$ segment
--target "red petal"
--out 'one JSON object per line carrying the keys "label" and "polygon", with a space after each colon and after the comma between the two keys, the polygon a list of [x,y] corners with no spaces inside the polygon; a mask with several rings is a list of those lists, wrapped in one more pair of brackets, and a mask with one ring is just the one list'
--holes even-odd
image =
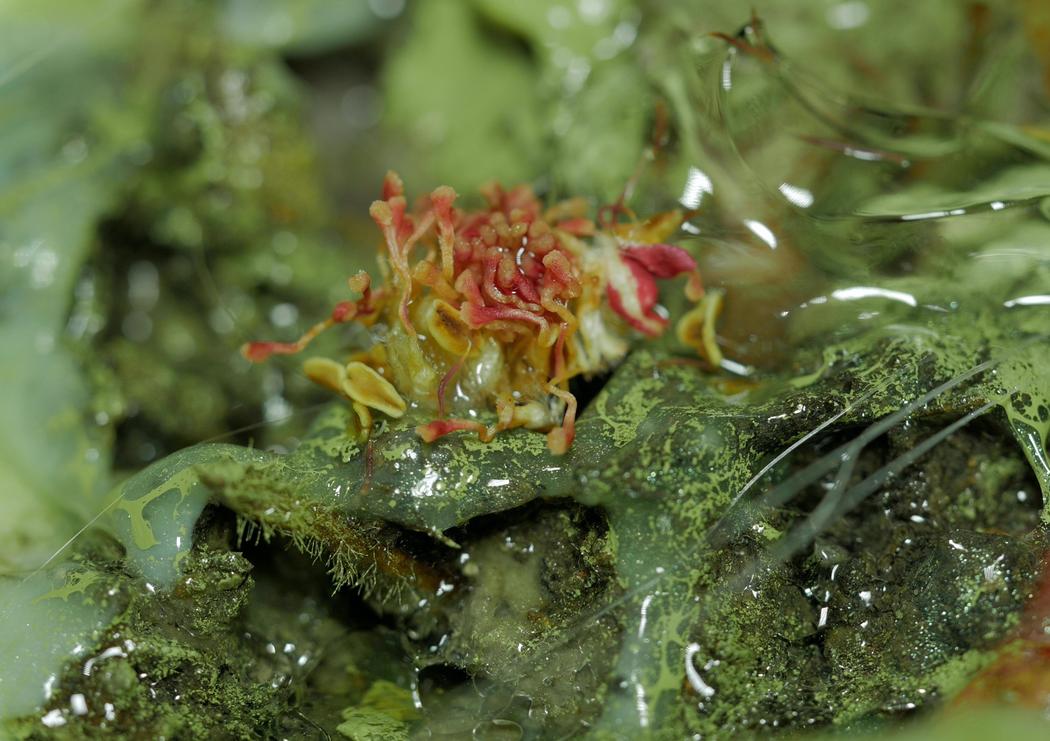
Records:
{"label": "red petal", "polygon": [[622,295],[611,283],[607,287],[610,307],[633,327],[639,331],[650,336],[658,336],[666,326],[667,320],[657,314],[653,310],[659,296],[657,284],[653,276],[644,266],[627,255],[623,255],[623,262],[630,270],[635,284],[634,291],[641,314],[633,313],[625,306]]}
{"label": "red petal", "polygon": [[514,287],[518,295],[527,302],[535,304],[540,303],[540,296],[533,282],[522,272],[518,272],[514,281]]}
{"label": "red petal", "polygon": [[651,245],[633,245],[622,248],[623,256],[641,265],[650,273],[659,278],[669,278],[696,270],[697,266],[695,259],[685,250],[677,246],[665,244],[655,244]]}
{"label": "red petal", "polygon": [[489,307],[468,303],[463,306],[461,310],[464,320],[474,329],[496,321],[515,321],[535,324],[542,328],[547,325],[543,318],[524,310],[503,306]]}
{"label": "red petal", "polygon": [[579,282],[573,272],[572,266],[565,253],[559,250],[553,250],[544,256],[542,263],[546,271],[546,276],[549,276],[573,293],[578,292],[580,287]]}

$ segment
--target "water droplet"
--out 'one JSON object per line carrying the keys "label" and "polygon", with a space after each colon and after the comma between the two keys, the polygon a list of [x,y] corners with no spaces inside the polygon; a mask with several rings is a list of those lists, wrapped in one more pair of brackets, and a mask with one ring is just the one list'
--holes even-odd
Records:
{"label": "water droplet", "polygon": [[494,719],[479,723],[473,728],[472,737],[478,741],[516,741],[522,738],[524,734],[522,727],[514,721],[502,719]]}

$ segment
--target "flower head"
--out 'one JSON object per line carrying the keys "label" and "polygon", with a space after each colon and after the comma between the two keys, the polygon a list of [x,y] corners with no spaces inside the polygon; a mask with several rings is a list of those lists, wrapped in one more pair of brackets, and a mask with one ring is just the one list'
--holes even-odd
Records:
{"label": "flower head", "polygon": [[[571,378],[603,372],[626,355],[631,328],[648,336],[661,335],[669,321],[659,312],[657,280],[688,274],[687,296],[696,301],[703,292],[694,258],[681,248],[663,242],[681,223],[681,214],[670,211],[641,224],[609,224],[600,230],[586,215],[586,202],[576,199],[545,209],[528,185],[506,190],[495,184],[481,190],[487,205],[477,211],[456,208],[457,194],[446,185],[435,190],[414,209],[410,211],[399,176],[389,172],[383,184],[383,198],[373,203],[369,212],[384,237],[380,262],[387,284],[373,292],[368,274],[360,273],[349,280],[359,299],[339,303],[328,318],[314,326],[295,343],[253,342],[242,348],[246,358],[258,363],[271,355],[300,352],[324,328],[350,321],[376,326],[383,341],[343,363],[313,358],[303,368],[312,379],[350,400],[367,435],[373,409],[398,418],[412,406],[434,417],[416,430],[428,442],[455,431],[468,430],[487,440],[502,430],[518,427],[547,431],[549,449],[559,455],[572,443],[577,405],[568,385]],[[496,412],[493,424],[478,422],[478,413],[485,410]]]}

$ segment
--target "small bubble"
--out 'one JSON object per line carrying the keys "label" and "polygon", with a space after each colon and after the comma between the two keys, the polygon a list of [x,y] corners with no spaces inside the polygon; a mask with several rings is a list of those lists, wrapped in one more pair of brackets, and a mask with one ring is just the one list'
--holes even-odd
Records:
{"label": "small bubble", "polygon": [[522,738],[524,734],[522,727],[514,721],[503,719],[494,719],[479,723],[473,728],[472,737],[478,741],[516,741]]}

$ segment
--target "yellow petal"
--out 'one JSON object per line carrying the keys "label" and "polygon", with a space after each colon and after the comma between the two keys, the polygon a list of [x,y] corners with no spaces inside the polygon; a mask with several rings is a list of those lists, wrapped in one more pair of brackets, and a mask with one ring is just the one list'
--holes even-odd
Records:
{"label": "yellow petal", "polygon": [[716,367],[720,365],[723,357],[716,340],[716,321],[722,309],[723,291],[714,290],[705,294],[699,303],[680,319],[676,327],[676,334],[682,343],[693,348],[703,357]]}
{"label": "yellow petal", "polygon": [[438,299],[433,302],[432,309],[427,318],[426,325],[429,334],[437,343],[443,349],[457,357],[461,357],[467,353],[471,344],[469,327],[463,320],[458,311],[445,301]]}
{"label": "yellow petal", "polygon": [[352,361],[345,366],[346,381],[342,390],[354,401],[382,412],[392,417],[401,417],[407,409],[406,403],[392,384],[372,368],[358,361]]}
{"label": "yellow petal", "polygon": [[618,224],[615,228],[616,234],[626,242],[646,244],[657,244],[666,241],[679,227],[683,220],[683,214],[679,209],[656,214],[650,217],[643,222],[631,222]]}
{"label": "yellow petal", "polygon": [[358,419],[359,429],[357,439],[362,442],[366,441],[370,435],[373,422],[371,412],[367,406],[358,402],[353,402],[352,407]]}
{"label": "yellow petal", "polygon": [[314,382],[345,397],[346,395],[344,388],[347,377],[346,369],[343,365],[331,359],[320,357],[313,357],[306,360],[302,366],[304,373]]}

